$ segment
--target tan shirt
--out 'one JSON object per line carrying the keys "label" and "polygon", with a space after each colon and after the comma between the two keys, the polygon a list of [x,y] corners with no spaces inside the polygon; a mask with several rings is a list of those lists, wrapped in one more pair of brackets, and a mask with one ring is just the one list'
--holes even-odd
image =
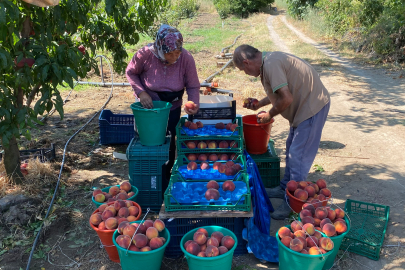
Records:
{"label": "tan shirt", "polygon": [[293,100],[291,104],[281,115],[289,121],[292,127],[296,127],[302,122],[313,116],[321,110],[330,100],[330,96],[320,79],[319,75],[315,69],[307,62],[291,54],[276,51],[267,53],[263,58],[263,63],[261,71],[261,77],[263,86],[272,104],[275,104],[277,96],[276,91],[286,85],[292,94]]}

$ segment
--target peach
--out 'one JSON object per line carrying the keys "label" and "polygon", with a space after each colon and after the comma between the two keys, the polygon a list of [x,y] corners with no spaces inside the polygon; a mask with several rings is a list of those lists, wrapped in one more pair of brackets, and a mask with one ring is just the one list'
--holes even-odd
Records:
{"label": "peach", "polygon": [[136,221],[137,219],[137,217],[130,215],[127,217],[127,220],[130,222]]}
{"label": "peach", "polygon": [[212,237],[208,238],[207,237],[207,241],[206,243],[207,247],[209,246],[213,246],[218,247],[220,242],[216,239],[218,238]]}
{"label": "peach", "polygon": [[105,225],[108,230],[112,230],[117,228],[118,226],[118,220],[116,218],[112,217],[111,217],[106,220],[105,221]]}
{"label": "peach", "polygon": [[309,197],[313,197],[315,194],[315,190],[312,186],[308,186],[303,189],[306,191],[307,191]]}
{"label": "peach", "polygon": [[207,247],[207,246],[205,243],[204,245],[200,245],[201,251],[201,252],[205,252],[205,251]]}
{"label": "peach", "polygon": [[220,141],[218,147],[221,148],[229,148],[229,145],[227,141]]}
{"label": "peach", "polygon": [[132,216],[136,216],[134,217],[138,216],[139,212],[139,208],[136,206],[130,206],[129,208],[128,206],[129,215]]}
{"label": "peach", "polygon": [[118,219],[118,225],[119,225],[123,222],[128,221],[127,218],[122,217]]}
{"label": "peach", "polygon": [[115,204],[112,204],[115,210],[118,211],[123,207],[126,207],[126,204],[124,200],[118,200],[113,203]]}
{"label": "peach", "polygon": [[134,237],[132,241],[133,243],[136,247],[141,249],[142,248],[146,246],[148,242],[148,237],[147,239],[146,235],[139,233],[139,234],[137,233]]}
{"label": "peach", "polygon": [[319,243],[320,247],[327,251],[329,251],[333,249],[334,247],[334,243],[331,239],[326,237],[322,237],[319,241]]}
{"label": "peach", "polygon": [[226,154],[222,154],[219,156],[219,160],[229,160],[229,156]]}
{"label": "peach", "polygon": [[197,256],[200,257],[206,257],[205,252],[202,251],[198,253]]}
{"label": "peach", "polygon": [[90,223],[94,225],[94,226],[98,226],[103,220],[101,216],[102,215],[96,214],[92,214],[94,215],[91,215],[90,219]]}
{"label": "peach", "polygon": [[316,194],[318,194],[320,189],[319,188],[317,184],[313,183],[311,183],[310,186],[312,186],[314,189]]}
{"label": "peach", "polygon": [[334,224],[336,231],[337,234],[339,235],[347,231],[347,226],[345,222],[340,221],[336,221]]}
{"label": "peach", "polygon": [[183,249],[187,249],[187,247],[192,241],[193,243],[193,240],[190,240],[186,241],[183,247],[185,248]]}
{"label": "peach", "polygon": [[315,230],[321,232],[322,231],[321,227],[315,227]]}
{"label": "peach", "polygon": [[340,218],[336,218],[334,222],[341,221],[345,223],[346,225],[346,221],[344,219]]}
{"label": "peach", "polygon": [[290,243],[292,240],[292,238],[288,236],[286,236],[282,238],[281,241],[286,247],[290,247]]}
{"label": "peach", "polygon": [[105,221],[103,221],[98,225],[98,229],[101,230],[106,230],[107,229],[105,225]]}
{"label": "peach", "polygon": [[219,194],[218,190],[214,189],[208,189],[205,193],[205,197],[208,201],[212,199],[214,200],[218,200],[220,196],[220,192]]}
{"label": "peach", "polygon": [[224,182],[222,186],[223,191],[229,191],[233,192],[235,189],[235,184],[232,182],[234,181],[228,180]]}
{"label": "peach", "polygon": [[189,129],[194,130],[196,130],[198,127],[196,123],[190,123]]}
{"label": "peach", "polygon": [[316,227],[320,227],[321,220],[317,218],[314,218],[314,226]]}
{"label": "peach", "polygon": [[319,199],[314,198],[311,202],[311,203],[315,208],[315,209],[319,207],[322,207],[322,204]]}
{"label": "peach", "polygon": [[235,170],[231,167],[226,167],[225,171],[225,175],[230,176],[232,176],[236,174]]}
{"label": "peach", "polygon": [[[231,149],[232,148],[237,148],[238,147],[238,143],[235,141],[231,141],[229,145]],[[232,129],[231,127],[231,130],[232,131],[235,131],[233,130]]]}
{"label": "peach", "polygon": [[311,247],[309,248],[316,246],[314,247],[319,246],[319,242],[318,238],[317,238],[313,236],[310,236],[306,238],[307,247]]}
{"label": "peach", "polygon": [[321,219],[320,226],[318,227],[323,228],[324,225],[328,223],[331,224],[332,224],[331,220],[328,218],[326,218],[322,220]]}
{"label": "peach", "polygon": [[306,233],[312,236],[315,232],[315,228],[313,224],[309,223],[305,223],[307,224],[304,224],[303,229]]}
{"label": "peach", "polygon": [[120,190],[119,187],[115,186],[113,186],[109,189],[108,193],[112,196],[117,196],[115,195],[119,194]]}
{"label": "peach", "polygon": [[302,230],[303,224],[301,221],[293,221],[291,224],[291,228],[293,232],[295,232],[299,230]]}
{"label": "peach", "polygon": [[147,246],[144,247],[139,250],[142,252],[147,252],[152,250],[151,247]]}
{"label": "peach", "polygon": [[210,161],[214,161],[214,162],[218,160],[218,156],[215,154],[211,154],[208,156],[208,160]]}
{"label": "peach", "polygon": [[310,211],[313,216],[315,213],[315,208],[312,204],[308,203],[305,203],[302,208]]}
{"label": "peach", "polygon": [[196,256],[201,250],[200,246],[194,241],[193,241],[189,242],[189,243],[186,248],[186,251]]}
{"label": "peach", "polygon": [[322,234],[318,231],[316,230],[313,236],[314,237],[315,237],[319,240],[321,237],[322,239]]}
{"label": "peach", "polygon": [[219,248],[218,246],[219,254],[220,255],[221,255],[229,251],[225,246],[220,246]]}
{"label": "peach", "polygon": [[190,128],[190,124],[193,122],[187,121],[184,123],[184,127],[188,128],[189,126]]}
{"label": "peach", "polygon": [[147,229],[151,227],[153,227],[153,223],[154,223],[152,220],[148,219],[143,222],[145,223],[143,223],[146,228]]}
{"label": "peach", "polygon": [[207,183],[206,188],[209,189],[216,189],[218,190],[219,189],[219,185],[215,180],[211,180]]}
{"label": "peach", "polygon": [[325,249],[321,248],[319,248],[320,252],[323,254],[327,253],[327,251]]}
{"label": "peach", "polygon": [[[233,131],[235,131],[238,127],[238,125],[237,124],[233,124],[230,126],[230,130]],[[235,146],[231,146],[233,147],[237,147],[237,145]]]}
{"label": "peach", "polygon": [[121,222],[118,226],[118,228],[117,228],[119,233],[122,234],[123,234],[123,231],[126,226],[130,225],[131,224],[127,221],[125,221]]}
{"label": "peach", "polygon": [[320,249],[317,247],[311,247],[308,252],[310,256],[311,255],[320,255],[321,253]]}
{"label": "peach", "polygon": [[308,193],[304,190],[300,189],[297,189],[294,193],[294,197],[295,197],[300,200],[302,201],[306,201],[308,197]]}
{"label": "peach", "polygon": [[336,214],[334,210],[329,208],[328,210],[328,214],[327,218],[328,218],[332,221],[334,221],[336,217]]}
{"label": "peach", "polygon": [[303,250],[304,246],[302,242],[299,239],[295,238],[297,239],[293,239],[290,243],[290,249],[294,250],[292,251],[301,252],[299,251]]}
{"label": "peach", "polygon": [[[104,193],[105,198],[107,201],[111,198],[113,198],[110,194],[106,193],[105,195]],[[114,198],[114,200],[115,200],[115,199]]]}
{"label": "peach", "polygon": [[220,171],[219,170],[219,167],[223,164],[219,162],[215,162],[213,165],[213,169],[216,170]]}
{"label": "peach", "polygon": [[338,208],[334,210],[336,214],[336,218],[344,219],[345,215],[345,213],[342,209]]}
{"label": "peach", "polygon": [[101,203],[105,201],[105,197],[104,194],[100,193],[98,194],[94,197],[94,199],[95,201]]}
{"label": "peach", "polygon": [[210,168],[208,163],[206,162],[202,162],[200,165],[201,170],[208,170]]}
{"label": "peach", "polygon": [[288,192],[289,190],[292,195],[298,187],[298,183],[294,180],[290,180],[287,184],[286,186],[288,190]]}
{"label": "peach", "polygon": [[188,156],[187,154],[187,159],[190,161],[196,161],[197,159],[197,155],[195,154],[189,154]]}
{"label": "peach", "polygon": [[110,210],[106,210],[102,213],[102,217],[101,215],[103,221],[107,220],[107,219],[115,216]]}
{"label": "peach", "polygon": [[101,213],[109,206],[105,203],[103,204],[98,207],[99,213]]}
{"label": "peach", "polygon": [[218,247],[212,246],[208,246],[205,252],[206,257],[214,257],[219,255],[219,252]]}
{"label": "peach", "polygon": [[232,123],[227,123],[225,127],[227,130],[231,130],[230,129],[232,125]]}
{"label": "peach", "polygon": [[166,239],[163,237],[158,237],[162,240],[163,244],[166,242]]}
{"label": "peach", "polygon": [[187,101],[184,106],[187,110],[195,110],[197,107],[197,105],[192,101]]}
{"label": "peach", "polygon": [[131,238],[129,236],[123,235],[119,235],[116,239],[117,244],[121,247],[126,249],[130,246],[131,242]]}
{"label": "peach", "polygon": [[227,169],[227,166],[225,164],[221,164],[218,169],[219,172],[221,173],[225,173]]}
{"label": "peach", "polygon": [[301,237],[305,238],[306,236],[305,232],[302,230],[296,230],[298,231],[294,232],[294,236],[297,237]]}
{"label": "peach", "polygon": [[216,238],[219,244],[220,243],[221,243],[222,238],[224,237],[223,233],[219,232],[220,231],[216,231],[211,234],[211,238]]}
{"label": "peach", "polygon": [[94,197],[98,194],[103,194],[103,191],[100,189],[95,189],[93,192],[93,197]]}
{"label": "peach", "polygon": [[315,221],[313,217],[309,216],[305,216],[302,220],[302,222],[304,225],[308,223],[313,224],[314,226],[315,222]]}
{"label": "peach", "polygon": [[215,141],[211,141],[210,143],[209,141],[208,148],[214,149],[218,147],[216,142]]}
{"label": "peach", "polygon": [[221,245],[226,247],[228,250],[232,249],[235,243],[235,240],[230,236],[224,236],[221,241]]}
{"label": "peach", "polygon": [[196,148],[196,144],[193,142],[192,141],[188,141],[186,145],[187,147],[187,148],[191,149],[195,149]]}
{"label": "peach", "polygon": [[163,242],[162,241],[159,237],[156,237],[151,239],[149,245],[152,250],[158,249],[159,248],[163,246]]}
{"label": "peach", "polygon": [[327,187],[326,181],[324,179],[320,179],[316,181],[316,185],[318,186],[320,190]]}
{"label": "peach", "polygon": [[206,154],[201,154],[198,156],[198,160],[201,161],[207,161],[208,158]]}
{"label": "peach", "polygon": [[307,188],[308,184],[306,181],[299,181],[298,184],[298,189],[300,189],[304,190],[305,188],[306,186]]}
{"label": "peach", "polygon": [[207,238],[209,236],[207,230],[203,228],[199,228],[196,232],[200,232],[204,233],[204,234]]}
{"label": "peach", "polygon": [[325,202],[327,199],[323,194],[319,194],[317,198],[321,203]]}
{"label": "peach", "polygon": [[242,166],[239,164],[234,164],[236,165],[232,165],[234,166],[232,167],[235,171],[237,173],[242,170]]}
{"label": "peach", "polygon": [[290,234],[291,232],[289,228],[285,227],[281,227],[278,231],[279,238],[281,239],[286,236],[290,236]]}
{"label": "peach", "polygon": [[309,254],[307,250],[303,249],[303,251],[302,249],[300,253],[303,254]]}
{"label": "peach", "polygon": [[159,233],[157,229],[153,227],[149,227],[146,231],[146,235],[149,240],[156,237],[159,237]]}
{"label": "peach", "polygon": [[195,234],[194,232],[193,239],[196,243],[200,245],[204,245],[207,241],[207,238],[203,232],[196,232]]}
{"label": "peach", "polygon": [[141,250],[134,245],[135,244],[131,244],[128,250],[136,252],[139,252]]}
{"label": "peach", "polygon": [[132,237],[135,233],[136,231],[136,227],[131,224],[127,225],[123,227],[122,232],[123,235],[126,235],[132,238]]}
{"label": "peach", "polygon": [[131,191],[132,192],[130,192],[126,195],[128,195],[128,198],[130,198],[135,195],[135,193]]}
{"label": "peach", "polygon": [[330,223],[325,224],[322,228],[322,232],[326,235],[330,237],[335,235],[336,234],[336,230],[334,225]]}
{"label": "peach", "polygon": [[160,233],[161,232],[165,229],[165,224],[162,220],[158,219],[156,219],[153,223],[153,227],[157,229]]}
{"label": "peach", "polygon": [[310,210],[304,209],[300,212],[300,213],[299,215],[302,220],[305,216],[311,216],[312,218],[312,212]]}
{"label": "peach", "polygon": [[196,123],[198,128],[202,128],[204,126],[202,122],[201,121],[197,121]]}
{"label": "peach", "polygon": [[303,245],[303,248],[307,248],[306,239],[305,237],[298,237],[294,238],[300,240]]}
{"label": "peach", "polygon": [[129,216],[129,211],[127,207],[121,207],[123,208],[119,209],[118,214],[119,217],[123,217],[125,218]]}
{"label": "peach", "polygon": [[327,199],[328,198],[331,196],[331,192],[328,188],[324,188],[319,191],[320,195],[324,195]]}
{"label": "peach", "polygon": [[315,212],[315,216],[318,218],[322,220],[326,218],[327,218],[328,214],[328,211],[323,207],[319,207],[317,208],[316,208]]}
{"label": "peach", "polygon": [[126,192],[130,192],[132,188],[131,184],[127,181],[121,183],[120,188],[121,190],[125,190]]}
{"label": "peach", "polygon": [[231,168],[232,167],[236,164],[232,161],[230,160],[225,163],[226,166]]}
{"label": "peach", "polygon": [[193,161],[189,163],[188,162],[187,169],[188,170],[196,170],[198,167],[197,163]]}
{"label": "peach", "polygon": [[128,199],[128,195],[125,193],[126,194],[122,193],[118,193],[120,194],[116,195],[116,199],[119,200],[127,200]]}
{"label": "peach", "polygon": [[220,122],[218,123],[216,123],[215,128],[218,129],[225,129],[225,127],[224,123]]}
{"label": "peach", "polygon": [[235,160],[237,156],[235,153],[231,153],[233,154],[230,154],[229,159],[231,160]]}

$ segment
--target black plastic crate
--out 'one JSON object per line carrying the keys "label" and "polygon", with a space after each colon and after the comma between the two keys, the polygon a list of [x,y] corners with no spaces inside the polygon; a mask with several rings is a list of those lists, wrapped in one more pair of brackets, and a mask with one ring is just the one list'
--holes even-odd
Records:
{"label": "black plastic crate", "polygon": [[157,146],[143,146],[136,137],[131,141],[126,151],[129,168],[129,175],[130,183],[138,188],[139,192],[136,201],[142,208],[144,210],[149,207],[153,211],[159,211],[163,201],[163,178],[165,177],[165,173],[163,172],[165,164],[169,158],[170,136],[167,136],[164,144]]}
{"label": "black plastic crate", "polygon": [[199,110],[196,114],[192,115],[188,115],[188,119],[193,122],[193,119],[235,119],[236,115],[236,100],[232,100],[232,107],[227,107],[207,108],[199,108]]}
{"label": "black plastic crate", "polygon": [[[23,161],[31,158],[35,159],[38,158],[41,162],[50,161],[54,160],[56,156],[54,144],[51,144],[51,148],[36,149],[24,150],[20,150],[20,161]],[[2,152],[0,152],[0,160],[2,160]]]}
{"label": "black plastic crate", "polygon": [[170,219],[163,220],[166,226],[170,233],[170,241],[167,247],[166,246],[165,256],[172,258],[179,257],[184,255],[180,247],[180,243],[183,236],[188,232],[193,229],[198,228],[204,226],[210,226],[212,225],[221,226],[230,230],[237,236],[238,244],[234,252],[234,255],[242,255],[247,253],[246,245],[247,243],[242,236],[242,231],[244,228],[244,218],[230,217],[225,218],[180,218],[169,221]]}
{"label": "black plastic crate", "polygon": [[266,153],[259,155],[250,155],[255,162],[259,170],[260,175],[263,183],[266,188],[272,188],[276,187],[280,185],[280,159],[277,155],[274,146],[274,141],[270,140],[268,145],[268,149]]}
{"label": "black plastic crate", "polygon": [[134,130],[134,114],[115,114],[108,110],[103,110],[99,117],[100,141],[100,145],[117,144],[129,144],[136,134]]}

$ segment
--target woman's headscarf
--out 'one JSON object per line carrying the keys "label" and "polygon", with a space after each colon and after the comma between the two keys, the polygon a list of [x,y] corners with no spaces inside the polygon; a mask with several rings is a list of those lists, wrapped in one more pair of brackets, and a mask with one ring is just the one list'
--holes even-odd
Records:
{"label": "woman's headscarf", "polygon": [[165,53],[169,53],[175,50],[182,50],[183,40],[182,34],[175,28],[164,23],[159,29],[157,33],[155,41],[150,48],[154,55],[160,60],[165,63],[167,62],[164,56]]}

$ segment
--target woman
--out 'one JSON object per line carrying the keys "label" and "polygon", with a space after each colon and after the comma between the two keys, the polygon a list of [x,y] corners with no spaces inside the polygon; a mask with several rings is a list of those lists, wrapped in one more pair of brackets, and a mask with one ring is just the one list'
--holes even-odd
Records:
{"label": "woman", "polygon": [[[191,54],[182,47],[183,43],[183,38],[180,32],[175,28],[165,24],[160,27],[157,34],[155,42],[147,45],[139,50],[133,57],[126,70],[126,76],[141,104],[146,108],[153,108],[152,100],[160,100],[172,103],[167,130],[172,134],[169,155],[169,161],[166,167],[166,176],[170,179],[170,171],[173,166],[175,158],[175,128],[180,119],[181,111],[182,97],[186,89],[189,101],[193,101],[197,106],[195,110],[189,110],[185,108],[186,113],[192,115],[198,112],[199,104],[199,93],[200,85],[194,60]],[[168,185],[164,183],[163,187]]]}

